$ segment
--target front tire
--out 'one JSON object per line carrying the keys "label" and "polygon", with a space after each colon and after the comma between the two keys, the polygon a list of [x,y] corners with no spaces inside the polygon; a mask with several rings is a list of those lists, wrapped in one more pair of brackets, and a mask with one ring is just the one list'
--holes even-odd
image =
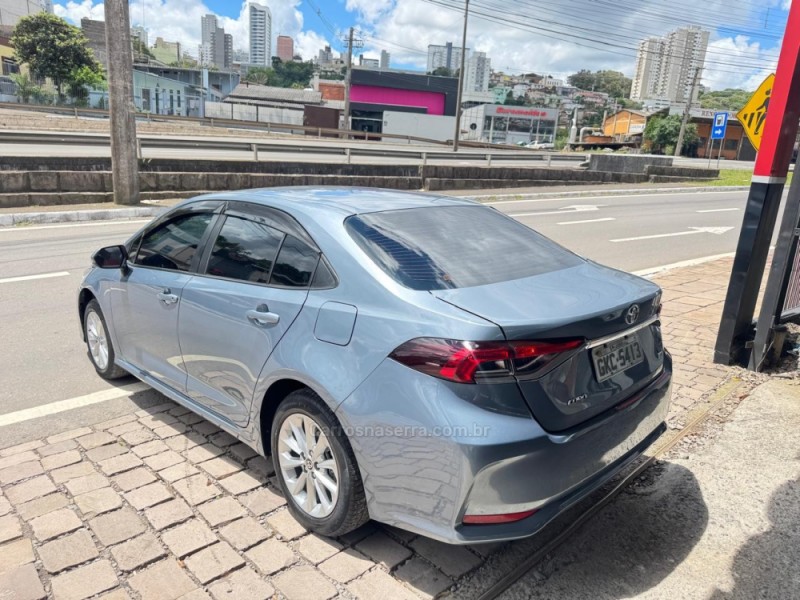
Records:
{"label": "front tire", "polygon": [[87,305],[83,318],[84,337],[86,341],[89,357],[98,374],[106,380],[116,380],[129,374],[115,364],[115,353],[104,317],[98,302],[93,298]]}
{"label": "front tire", "polygon": [[271,448],[278,481],[292,516],[307,529],[331,537],[343,535],[359,527],[369,520],[364,490],[352,448],[335,416],[317,394],[307,388],[290,393],[277,409],[271,432]]}

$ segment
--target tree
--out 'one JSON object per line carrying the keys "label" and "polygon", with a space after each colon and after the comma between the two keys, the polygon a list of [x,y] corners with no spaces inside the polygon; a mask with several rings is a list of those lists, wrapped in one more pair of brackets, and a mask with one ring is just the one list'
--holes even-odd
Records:
{"label": "tree", "polygon": [[33,82],[27,74],[18,73],[11,76],[16,86],[17,90],[16,95],[22,99],[23,103],[29,103],[32,97],[36,98],[40,95],[42,91],[40,86]]}
{"label": "tree", "polygon": [[701,107],[705,108],[732,111],[737,112],[742,109],[754,92],[741,89],[735,89],[729,88],[724,90],[708,92],[703,93],[700,97],[700,101]]}
{"label": "tree", "polygon": [[611,98],[629,98],[632,84],[632,80],[620,72],[611,70],[599,70],[593,73],[587,70],[582,70],[566,78],[568,83],[573,86],[583,90],[600,92],[608,94]]}
{"label": "tree", "polygon": [[244,77],[244,81],[260,85],[267,85],[273,77],[274,73],[273,69],[265,67],[252,67],[247,70],[246,74]]}
{"label": "tree", "polygon": [[[674,147],[678,140],[682,119],[681,115],[672,115],[668,116],[654,115],[648,120],[644,131],[643,138],[653,152],[670,154],[666,149]],[[692,154],[697,145],[699,138],[696,124],[688,123],[685,132],[682,153],[688,155]]]}
{"label": "tree", "polygon": [[43,12],[23,17],[16,26],[11,41],[15,49],[15,56],[18,62],[28,65],[33,75],[39,77],[50,77],[58,91],[59,99],[63,99],[62,86],[71,82],[74,75],[84,67],[95,73],[102,73],[102,68],[95,58],[88,46],[88,41],[79,28],[69,24],[63,19],[47,12]]}
{"label": "tree", "polygon": [[134,57],[138,60],[145,59],[143,58],[155,59],[155,55],[151,51],[138,37],[132,37],[132,44]]}
{"label": "tree", "polygon": [[70,77],[69,86],[70,95],[75,99],[76,103],[85,106],[88,104],[89,93],[87,88],[99,88],[103,89],[107,88],[105,79],[102,73],[97,72],[88,67],[83,66],[73,72]]}
{"label": "tree", "polygon": [[314,66],[312,62],[282,62],[279,58],[273,59],[272,68],[266,67],[251,67],[245,76],[244,80],[251,83],[262,85],[269,85],[274,87],[293,88],[303,89],[310,84],[310,80],[314,70]]}
{"label": "tree", "polygon": [[433,70],[429,74],[434,76],[451,77],[455,77],[456,73],[450,69],[446,67],[438,67]]}

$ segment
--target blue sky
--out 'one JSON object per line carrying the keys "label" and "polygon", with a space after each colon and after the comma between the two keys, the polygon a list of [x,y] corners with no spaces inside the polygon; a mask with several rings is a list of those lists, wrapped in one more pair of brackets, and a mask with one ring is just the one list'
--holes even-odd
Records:
{"label": "blue sky", "polygon": [[[697,24],[712,33],[702,82],[714,89],[729,87],[754,88],[774,67],[788,11],[789,0],[706,0],[701,4],[694,0],[554,0],[470,0],[474,13],[470,20],[468,47],[488,53],[495,69],[510,72],[530,72],[563,77],[582,68],[620,70],[630,76],[633,71],[638,40],[651,35],[661,35],[680,26]],[[357,27],[364,39],[364,54],[375,57],[383,49],[391,53],[393,67],[424,69],[428,43],[460,42],[463,0],[262,0],[273,12],[273,39],[282,33],[292,36],[303,58],[312,59],[326,42],[338,50],[344,47],[330,28],[342,35],[351,26]],[[235,48],[247,48],[247,18],[243,0],[130,0],[132,23],[142,24],[149,30],[151,44],[158,35],[170,41],[180,41],[185,49],[195,54],[200,35],[200,17],[208,11],[220,15],[222,26],[233,35]],[[102,18],[102,0],[56,0],[57,12],[76,23],[83,17]],[[322,12],[324,20],[315,13],[314,6]]]}

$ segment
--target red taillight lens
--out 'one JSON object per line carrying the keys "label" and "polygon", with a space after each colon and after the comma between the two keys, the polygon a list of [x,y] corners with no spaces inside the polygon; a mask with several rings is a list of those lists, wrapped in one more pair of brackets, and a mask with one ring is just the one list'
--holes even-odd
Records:
{"label": "red taillight lens", "polygon": [[476,373],[487,377],[517,374],[531,374],[550,362],[556,355],[578,348],[583,344],[583,340],[573,340],[558,342],[535,342],[525,341],[503,342],[474,342],[433,338],[417,338],[403,344],[390,354],[391,358],[418,371],[440,378],[460,383],[475,383]]}
{"label": "red taillight lens", "polygon": [[536,513],[536,509],[522,512],[490,515],[465,515],[463,519],[463,524],[499,524],[515,522],[522,520]]}

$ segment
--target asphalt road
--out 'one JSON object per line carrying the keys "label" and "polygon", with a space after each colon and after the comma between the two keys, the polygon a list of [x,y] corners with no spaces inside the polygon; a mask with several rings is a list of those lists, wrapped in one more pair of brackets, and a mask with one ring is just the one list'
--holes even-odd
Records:
{"label": "asphalt road", "polygon": [[[49,435],[90,421],[95,422],[164,400],[152,390],[101,402],[92,394],[117,389],[94,375],[80,337],[75,294],[94,249],[123,241],[145,222],[107,222],[0,229],[0,317],[2,324],[0,406],[0,446],[7,446],[35,436]],[[706,192],[568,199],[496,200],[493,205],[580,254],[604,264],[632,271],[643,271],[674,263],[731,252],[735,248],[746,192]],[[16,412],[37,407],[52,413],[54,403],[65,401],[71,409],[40,417]]]}

